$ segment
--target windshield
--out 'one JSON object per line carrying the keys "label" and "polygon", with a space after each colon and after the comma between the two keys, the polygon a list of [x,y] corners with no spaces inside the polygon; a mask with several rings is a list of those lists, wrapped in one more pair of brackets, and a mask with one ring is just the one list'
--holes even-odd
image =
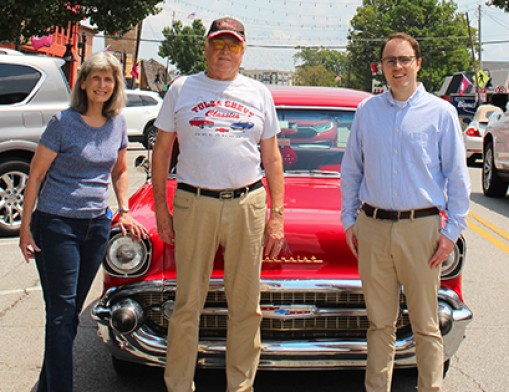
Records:
{"label": "windshield", "polygon": [[354,116],[354,111],[348,111],[343,109],[331,110],[287,109],[277,109],[281,131],[278,138],[283,160],[285,173],[313,172],[317,173],[324,172],[340,173],[340,165]]}
{"label": "windshield", "polygon": [[[341,162],[355,112],[344,109],[330,110],[292,109],[285,109],[277,108],[281,132],[278,136],[278,141],[283,161],[285,174],[298,176],[319,175],[339,175]],[[176,171],[176,165],[179,149],[177,142],[173,151],[169,174],[174,175]]]}

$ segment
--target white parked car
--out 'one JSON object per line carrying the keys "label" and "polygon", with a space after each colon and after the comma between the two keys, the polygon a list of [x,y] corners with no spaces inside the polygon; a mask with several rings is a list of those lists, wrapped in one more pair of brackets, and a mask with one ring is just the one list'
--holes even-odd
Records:
{"label": "white parked car", "polygon": [[509,111],[497,112],[492,115],[486,128],[483,141],[483,173],[482,180],[483,192],[486,196],[491,197],[502,198],[506,196],[509,186]]}
{"label": "white parked car", "polygon": [[463,134],[464,142],[466,151],[467,163],[470,167],[474,164],[476,160],[482,158],[483,148],[483,139],[485,130],[491,115],[496,112],[502,113],[502,109],[497,106],[487,104],[485,105],[480,105],[477,109],[473,118],[467,126]]}
{"label": "white parked car", "polygon": [[157,129],[153,124],[158,114],[163,101],[159,94],[153,91],[135,90],[127,90],[127,101],[126,106],[122,112],[126,119],[127,124],[129,141],[140,142],[147,148],[154,143],[157,135]]}

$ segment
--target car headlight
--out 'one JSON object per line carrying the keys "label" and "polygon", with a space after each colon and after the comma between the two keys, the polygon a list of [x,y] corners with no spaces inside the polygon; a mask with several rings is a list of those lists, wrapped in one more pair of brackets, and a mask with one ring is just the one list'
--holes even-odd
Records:
{"label": "car headlight", "polygon": [[441,275],[441,279],[451,279],[457,276],[461,271],[463,266],[465,254],[464,240],[461,236],[456,243],[454,249],[451,253],[446,261],[442,265]]}
{"label": "car headlight", "polygon": [[105,261],[105,268],[107,272],[114,276],[127,277],[133,277],[143,275],[148,269],[150,264],[151,254],[150,250],[146,242],[134,240],[129,236],[123,236],[121,232],[111,237],[107,251]]}

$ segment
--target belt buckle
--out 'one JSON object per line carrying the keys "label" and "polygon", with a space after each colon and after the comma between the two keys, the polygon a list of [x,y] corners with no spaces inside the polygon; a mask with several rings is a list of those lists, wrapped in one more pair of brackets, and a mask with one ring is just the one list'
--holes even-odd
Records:
{"label": "belt buckle", "polygon": [[219,192],[219,199],[223,200],[227,200],[235,198],[234,197],[234,191],[230,190],[231,191],[223,191]]}

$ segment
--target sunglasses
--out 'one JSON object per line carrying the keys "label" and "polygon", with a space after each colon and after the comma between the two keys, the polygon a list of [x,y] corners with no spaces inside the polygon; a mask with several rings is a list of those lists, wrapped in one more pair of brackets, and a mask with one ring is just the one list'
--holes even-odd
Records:
{"label": "sunglasses", "polygon": [[397,63],[401,64],[403,66],[407,66],[411,64],[417,56],[400,56],[398,57],[388,57],[382,58],[382,62],[383,62],[385,66],[393,67],[397,65]]}
{"label": "sunglasses", "polygon": [[237,54],[241,52],[244,48],[244,45],[240,43],[228,43],[222,40],[211,40],[210,43],[211,44],[213,49],[219,51],[220,51],[224,50],[226,46],[230,52]]}

